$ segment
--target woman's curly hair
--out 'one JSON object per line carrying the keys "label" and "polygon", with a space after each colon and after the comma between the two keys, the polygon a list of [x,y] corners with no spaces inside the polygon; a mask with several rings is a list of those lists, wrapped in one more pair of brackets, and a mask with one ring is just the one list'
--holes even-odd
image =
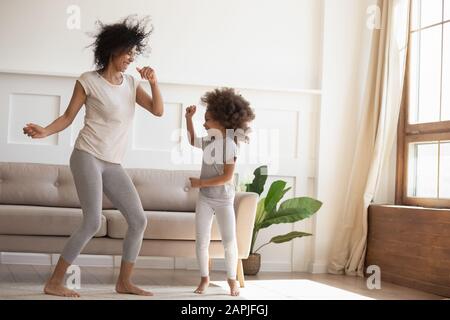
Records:
{"label": "woman's curly hair", "polygon": [[248,133],[250,132],[250,127],[247,126],[249,122],[255,119],[255,115],[251,107],[249,102],[245,99],[232,88],[221,88],[208,92],[201,98],[201,102],[207,107],[207,112],[209,111],[213,119],[217,121],[227,129],[233,129],[236,139],[248,143],[249,141]]}
{"label": "woman's curly hair", "polygon": [[94,63],[99,70],[106,68],[112,55],[122,53],[135,48],[137,56],[138,55],[147,51],[148,38],[153,30],[153,26],[148,27],[148,23],[151,19],[147,16],[146,16],[139,20],[136,15],[130,15],[116,23],[110,24],[103,24],[99,19],[96,23],[99,29],[96,34],[91,34],[95,39],[91,45],[94,51]]}

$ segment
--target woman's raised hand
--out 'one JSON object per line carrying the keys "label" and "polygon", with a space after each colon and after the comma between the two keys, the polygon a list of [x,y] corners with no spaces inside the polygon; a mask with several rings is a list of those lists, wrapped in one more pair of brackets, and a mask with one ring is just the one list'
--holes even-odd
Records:
{"label": "woman's raised hand", "polygon": [[28,123],[23,129],[24,134],[25,134],[34,139],[39,138],[44,138],[48,136],[48,131],[44,128],[38,125],[32,123]]}
{"label": "woman's raised hand", "polygon": [[192,105],[186,108],[186,110],[185,117],[188,118],[192,118],[196,111],[196,106],[194,105]]}
{"label": "woman's raised hand", "polygon": [[151,67],[146,66],[142,68],[136,67],[136,69],[140,74],[142,79],[148,80],[149,81],[151,85],[155,85],[157,82],[157,80],[155,72]]}

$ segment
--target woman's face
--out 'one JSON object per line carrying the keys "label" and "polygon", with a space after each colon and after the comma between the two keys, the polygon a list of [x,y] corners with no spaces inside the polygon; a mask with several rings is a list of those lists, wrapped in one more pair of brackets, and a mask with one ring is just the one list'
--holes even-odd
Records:
{"label": "woman's face", "polygon": [[116,55],[113,55],[111,58],[110,63],[112,63],[115,69],[123,73],[134,60],[136,54],[135,49],[136,48],[133,48]]}

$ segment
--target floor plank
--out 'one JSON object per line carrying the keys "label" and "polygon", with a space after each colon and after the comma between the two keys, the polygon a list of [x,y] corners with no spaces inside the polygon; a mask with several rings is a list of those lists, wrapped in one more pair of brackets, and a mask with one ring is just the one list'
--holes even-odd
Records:
{"label": "floor plank", "polygon": [[19,283],[24,283],[43,284],[44,282],[42,278],[33,267],[32,265],[24,265],[18,264],[20,265],[7,265],[7,266],[16,282]]}
{"label": "floor plank", "polygon": [[15,279],[14,279],[12,274],[7,265],[3,264],[0,264],[0,283],[5,282],[15,282]]}
{"label": "floor plank", "polygon": [[[241,297],[229,297],[225,271],[211,271],[211,285],[206,294],[200,295],[192,293],[200,279],[198,270],[150,269],[135,268],[133,276],[133,282],[142,287],[155,293],[154,297],[141,297],[114,293],[114,288],[119,272],[119,268],[101,267],[81,267],[81,287],[78,291],[82,295],[81,299],[172,299],[182,300],[187,299],[211,300],[218,299],[253,299],[257,300],[274,299],[410,299],[443,299],[443,297],[383,282],[381,290],[371,290],[367,288],[366,282],[364,278],[327,274],[294,273],[278,272],[262,272],[255,276],[246,276],[246,287],[241,289]],[[0,265],[0,299],[69,299],[49,296],[42,293],[43,285],[50,275],[54,267],[50,266],[22,265]]]}

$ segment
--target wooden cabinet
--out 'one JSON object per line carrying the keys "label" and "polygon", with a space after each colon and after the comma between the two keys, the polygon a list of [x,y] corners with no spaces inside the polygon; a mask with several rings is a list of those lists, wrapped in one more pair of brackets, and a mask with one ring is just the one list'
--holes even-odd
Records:
{"label": "wooden cabinet", "polygon": [[381,270],[381,284],[385,281],[425,291],[450,298],[450,209],[429,209],[418,207],[413,207],[390,205],[371,205],[369,209],[368,230],[368,240],[365,264],[366,268],[371,265],[378,265]]}

